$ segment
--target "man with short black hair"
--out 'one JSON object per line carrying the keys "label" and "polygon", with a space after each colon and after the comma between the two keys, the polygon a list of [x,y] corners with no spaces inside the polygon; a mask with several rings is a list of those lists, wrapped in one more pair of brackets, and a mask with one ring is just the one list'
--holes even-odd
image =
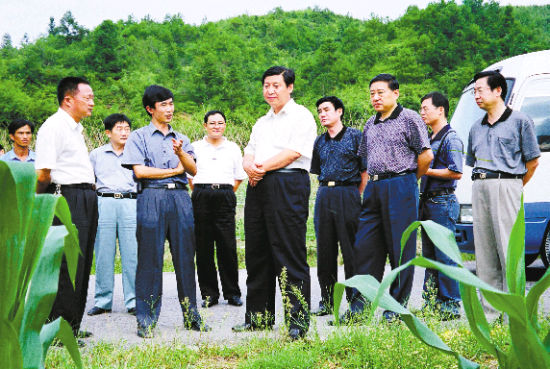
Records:
{"label": "man with short black hair", "polygon": [[[317,109],[321,125],[326,128],[326,132],[316,138],[314,146],[310,172],[318,175],[319,187],[316,196],[314,215],[314,221],[317,244],[317,271],[321,292],[321,299],[318,310],[312,311],[312,314],[320,316],[330,314],[333,309],[333,288],[338,279],[338,269],[337,264],[339,243],[344,262],[345,277],[350,279],[353,275],[353,246],[355,239],[361,206],[361,194],[365,187],[368,179],[365,162],[357,153],[361,139],[361,131],[344,125],[342,119],[344,112],[344,104],[340,99],[334,96],[326,96],[316,102]],[[352,290],[347,288],[347,298],[351,299]]]}
{"label": "man with short black hair", "polygon": [[288,302],[285,318],[289,327],[289,335],[293,340],[304,337],[309,327],[310,278],[305,241],[310,189],[309,172],[313,146],[316,135],[316,125],[312,114],[304,107],[298,104],[291,98],[295,77],[293,70],[285,67],[275,66],[265,71],[262,78],[264,100],[272,107],[268,113],[257,121],[252,130],[249,142],[244,151],[243,166],[249,177],[245,205],[245,246],[247,275],[247,290],[245,323],[232,328],[236,331],[271,328],[274,323],[276,278],[287,287],[283,290]]}
{"label": "man with short black hair", "polygon": [[124,296],[124,302],[128,313],[135,314],[135,280],[137,260],[136,223],[136,206],[137,190],[132,171],[121,166],[124,148],[131,131],[131,121],[123,114],[112,114],[104,119],[105,132],[110,142],[90,152],[90,159],[94,168],[96,180],[96,189],[98,197],[99,218],[95,243],[96,265],[95,296],[94,307],[86,313],[91,316],[111,312],[112,306],[114,282],[114,264],[117,240],[119,248],[122,268],[122,280]]}
{"label": "man with short black hair", "polygon": [[195,154],[188,138],[179,132],[174,131],[170,123],[173,118],[174,110],[173,93],[167,88],[156,85],[146,87],[142,100],[144,108],[151,119],[150,124],[132,132],[125,146],[122,165],[128,168],[132,168],[141,188],[137,198],[137,227],[138,261],[135,286],[136,296],[137,336],[144,338],[153,338],[152,330],[156,325],[160,314],[162,290],[162,271],[165,240],[168,238],[177,282],[178,296],[184,318],[184,328],[199,331],[211,330],[202,320],[197,310],[194,255],[195,251],[194,222],[191,200],[187,191],[187,178],[185,173],[196,175]]}
{"label": "man with short black hair", "polygon": [[[93,247],[95,240],[98,219],[97,198],[95,191],[95,178],[84,137],[81,121],[92,114],[94,103],[94,93],[88,81],[79,77],[65,77],[58,83],[57,90],[59,110],[46,120],[38,130],[36,146],[37,193],[47,192],[62,195],[67,199],[73,222],[78,230],[79,244],[81,252],[78,261],[74,289],[69,276],[65,256],[63,256],[60,272],[58,292],[49,319],[54,320],[61,315],[72,326],[74,334],[78,336],[86,302],[89,277],[93,256]],[[90,336],[90,332],[80,332],[81,337]],[[54,218],[54,226],[61,223]]]}
{"label": "man with short black hair", "polygon": [[[472,176],[473,181],[472,194],[473,225],[477,275],[484,281],[501,290],[507,291],[506,274],[506,258],[510,234],[520,208],[523,189],[535,172],[540,154],[533,121],[526,115],[518,111],[514,111],[506,106],[507,86],[505,78],[497,71],[478,72],[474,77],[474,97],[478,106],[487,112],[484,117],[473,124],[469,134],[466,164],[473,167]],[[485,305],[486,310],[492,310],[489,306]]]}
{"label": "man with short black hair", "polygon": [[[403,231],[413,222],[418,219],[418,201],[419,194],[417,180],[426,172],[433,157],[429,142],[426,128],[418,113],[402,107],[397,101],[399,97],[399,83],[392,74],[379,74],[371,80],[369,86],[371,103],[377,113],[366,122],[363,132],[363,136],[358,152],[367,162],[369,181],[364,192],[358,230],[354,247],[355,265],[355,274],[370,274],[378,280],[382,279],[388,256],[392,270],[414,258],[416,250],[416,238],[414,232],[405,245],[402,254],[400,242]],[[390,287],[390,294],[401,304],[406,305],[411,291],[414,273],[413,266],[401,271]],[[364,300],[357,293],[351,305],[351,311],[346,314],[348,318],[363,310],[365,306]],[[389,322],[398,316],[390,311],[384,311],[384,316]]]}
{"label": "man with short black hair", "polygon": [[[438,92],[432,92],[422,97],[420,114],[425,124],[431,128],[430,144],[434,154],[434,159],[426,173],[422,178],[421,187],[421,194],[419,210],[421,220],[431,220],[446,227],[454,234],[459,214],[459,204],[454,192],[458,180],[462,177],[463,157],[464,148],[462,142],[456,133],[447,122],[449,107],[449,101],[444,95]],[[435,310],[443,320],[456,319],[460,317],[460,295],[458,282],[442,273],[432,269],[426,269],[424,281],[424,295],[425,303]],[[444,253],[437,249],[423,229],[422,232],[422,250],[423,256],[447,265],[456,266],[455,262]]]}
{"label": "man with short black hair", "polygon": [[9,124],[8,129],[9,136],[13,144],[13,149],[2,156],[0,156],[0,160],[9,161],[27,162],[32,163],[35,161],[35,153],[29,148],[32,140],[32,136],[34,132],[34,124],[28,120],[20,119],[16,119]]}

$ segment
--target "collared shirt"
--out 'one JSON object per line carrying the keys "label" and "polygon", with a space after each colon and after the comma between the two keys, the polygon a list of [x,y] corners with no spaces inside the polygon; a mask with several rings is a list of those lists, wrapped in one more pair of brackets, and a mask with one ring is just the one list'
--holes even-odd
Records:
{"label": "collared shirt", "polygon": [[[21,160],[16,155],[14,150],[13,149],[8,152],[1,156],[0,155],[0,160],[7,161],[12,161],[21,162]],[[36,159],[35,152],[29,149],[28,155],[25,161],[24,162],[30,163],[34,163]]]}
{"label": "collared shirt", "polygon": [[235,180],[243,180],[247,178],[246,172],[244,170],[242,164],[242,157],[240,149],[235,143],[224,138],[221,144],[215,146],[208,142],[206,136],[203,139],[192,143],[197,159],[197,172],[193,179],[193,184],[209,184],[213,183],[234,185]]}
{"label": "collared shirt", "polygon": [[123,154],[118,155],[114,150],[110,142],[109,143],[93,150],[90,154],[90,160],[94,169],[96,180],[96,191],[103,193],[113,193],[136,192],[136,184],[133,177],[133,171],[121,166]]}
{"label": "collared shirt", "polygon": [[417,157],[424,150],[430,148],[429,140],[426,127],[418,113],[398,105],[387,119],[383,121],[379,120],[382,114],[378,113],[367,121],[364,128],[362,140],[358,151],[359,155],[367,160],[367,170],[370,175],[389,173],[399,173],[407,171],[415,171],[417,167]]}
{"label": "collared shirt", "polygon": [[291,99],[277,115],[271,108],[268,113],[257,121],[252,130],[249,143],[244,150],[245,154],[249,154],[254,156],[256,162],[261,163],[278,154],[285,149],[289,149],[297,152],[302,155],[296,160],[285,167],[289,169],[294,168],[299,168],[309,171],[311,164],[311,160],[314,142],[317,135],[316,123],[310,111],[303,106],[296,103]]}
{"label": "collared shirt", "polygon": [[[463,144],[455,131],[451,130],[451,126],[447,124],[430,140],[431,147],[434,155],[434,159],[430,164],[430,168],[435,169],[448,169],[454,172],[463,173],[463,156],[464,149]],[[443,189],[455,189],[457,184],[457,180],[425,176],[422,177],[421,188],[421,192],[438,190]],[[445,135],[444,142],[442,140]]]}
{"label": "collared shirt", "polygon": [[502,172],[517,175],[524,175],[527,171],[525,163],[540,156],[540,150],[535,133],[534,124],[531,118],[521,112],[507,108],[498,121],[491,125],[487,120],[487,114],[473,125],[469,134],[466,164],[473,167],[473,173],[492,171],[497,172]]}
{"label": "collared shirt", "polygon": [[366,162],[357,153],[361,140],[361,131],[344,126],[340,132],[332,139],[327,131],[316,138],[314,146],[310,172],[319,175],[319,181],[335,181],[355,183],[361,183],[361,172],[366,169]]}
{"label": "collared shirt", "polygon": [[[146,165],[144,166],[165,169],[172,169],[177,167],[180,162],[178,156],[174,153],[172,139],[183,140],[183,151],[195,158],[193,149],[187,136],[173,130],[169,124],[169,131],[165,136],[152,122],[147,126],[143,127],[132,132],[126,143],[122,160],[122,165],[127,168],[131,169],[133,165]],[[148,183],[155,184],[178,183],[187,184],[187,179],[185,174],[162,179],[144,179]]]}
{"label": "collared shirt", "polygon": [[64,185],[68,184],[89,183],[95,183],[95,178],[92,166],[90,161],[87,147],[82,133],[83,127],[81,123],[77,123],[67,112],[60,108],[56,113],[51,116],[43,123],[38,132],[36,142],[36,154],[35,169],[51,169],[51,182]]}

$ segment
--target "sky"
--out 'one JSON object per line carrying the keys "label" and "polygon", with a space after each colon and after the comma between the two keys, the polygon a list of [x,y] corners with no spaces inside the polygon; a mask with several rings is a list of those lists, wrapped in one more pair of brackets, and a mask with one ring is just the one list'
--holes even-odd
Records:
{"label": "sky", "polygon": [[[131,14],[137,21],[148,15],[156,21],[162,21],[166,15],[181,14],[184,21],[190,24],[200,24],[204,21],[215,21],[244,14],[251,15],[263,15],[277,7],[287,10],[298,10],[317,6],[322,9],[328,9],[338,14],[349,15],[358,19],[367,19],[374,15],[394,19],[404,14],[408,6],[415,5],[424,9],[431,0],[380,0],[376,1],[356,0],[277,0],[273,1],[249,0],[163,0],[159,1],[151,0],[56,0],[0,0],[0,37],[6,33],[10,34],[14,45],[19,45],[26,32],[32,41],[46,33],[50,17],[54,17],[57,23],[66,11],[70,10],[78,23],[88,29],[93,29],[103,21],[109,19],[115,21],[127,19]],[[499,4],[526,5],[538,5],[549,4],[550,0],[498,0]]]}

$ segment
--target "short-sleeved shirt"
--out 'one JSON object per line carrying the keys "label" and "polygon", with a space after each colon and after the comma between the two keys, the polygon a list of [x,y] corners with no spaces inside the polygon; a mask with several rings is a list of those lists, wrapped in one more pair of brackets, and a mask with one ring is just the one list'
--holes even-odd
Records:
{"label": "short-sleeved shirt", "polygon": [[117,193],[136,192],[136,184],[134,180],[133,171],[121,166],[123,154],[118,155],[113,149],[111,142],[93,150],[90,154],[90,160],[94,169],[96,180],[96,191],[103,193]]}
{"label": "short-sleeved shirt", "polygon": [[[446,124],[430,141],[434,156],[434,160],[430,164],[430,168],[435,169],[448,169],[454,172],[463,173],[463,165],[464,149],[463,144],[455,131],[451,129],[451,125]],[[454,179],[447,179],[435,177],[429,177],[426,175],[422,177],[421,186],[421,192],[448,189],[455,189],[458,181]]]}
{"label": "short-sleeved shirt", "polygon": [[427,129],[421,118],[417,113],[398,104],[390,116],[384,121],[379,120],[382,114],[378,113],[367,121],[364,128],[362,140],[358,151],[359,155],[367,160],[367,172],[371,175],[417,171],[417,156],[430,147]]}
{"label": "short-sleeved shirt", "polygon": [[43,123],[38,132],[35,146],[36,154],[35,169],[50,169],[51,182],[57,184],[65,185],[69,184],[90,183],[95,183],[95,178],[88,151],[83,134],[83,127],[81,123],[77,123],[67,112],[60,108],[56,113],[51,116]]}
{"label": "short-sleeved shirt", "polygon": [[[0,157],[0,160],[6,161],[10,161],[21,162],[21,161],[17,155],[16,155],[14,150],[12,149]],[[28,155],[25,161],[24,162],[30,163],[34,163],[36,159],[36,157],[35,152],[29,149]]]}
{"label": "short-sleeved shirt", "polygon": [[259,119],[253,127],[248,145],[244,150],[245,154],[253,155],[256,162],[261,163],[278,154],[285,149],[292,150],[302,155],[284,168],[296,168],[303,169],[309,171],[311,164],[313,145],[317,135],[317,130],[315,121],[312,114],[308,109],[291,99],[276,115],[272,109],[264,116]]}
{"label": "short-sleeved shirt", "polygon": [[506,108],[502,116],[493,125],[489,124],[487,114],[473,125],[469,134],[466,164],[473,167],[473,173],[492,171],[518,175],[524,175],[527,171],[525,163],[541,155],[536,136],[533,120],[523,113]]}
{"label": "short-sleeved shirt", "polygon": [[193,184],[227,184],[234,185],[235,180],[243,180],[247,178],[246,173],[243,168],[241,151],[237,144],[224,138],[221,144],[215,146],[208,142],[206,136],[203,139],[192,143],[193,148],[195,152],[197,160],[197,172],[193,179]]}
{"label": "short-sleeved shirt", "polygon": [[[143,127],[132,132],[126,143],[123,155],[122,162],[123,166],[130,169],[134,165],[143,165],[149,167],[164,169],[173,169],[177,167],[180,162],[178,156],[174,153],[173,148],[172,138],[183,141],[183,151],[195,158],[195,154],[187,136],[173,130],[169,124],[169,131],[165,136],[152,122],[147,126]],[[176,183],[187,184],[187,179],[185,174],[162,179],[140,179],[141,182],[145,182],[149,184],[159,184]]]}
{"label": "short-sleeved shirt", "polygon": [[319,175],[319,181],[337,181],[351,183],[361,183],[361,172],[366,170],[366,162],[357,153],[361,140],[362,133],[358,130],[344,126],[340,132],[332,138],[327,132],[317,137],[314,146],[310,172]]}

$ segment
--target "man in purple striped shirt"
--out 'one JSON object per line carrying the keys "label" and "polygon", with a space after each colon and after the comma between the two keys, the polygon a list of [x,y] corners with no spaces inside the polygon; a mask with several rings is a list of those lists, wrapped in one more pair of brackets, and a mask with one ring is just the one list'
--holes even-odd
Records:
{"label": "man in purple striped shirt", "polygon": [[[363,201],[354,248],[356,274],[370,274],[380,281],[383,276],[386,259],[388,255],[392,269],[414,258],[416,249],[416,238],[413,234],[405,246],[402,258],[400,243],[402,233],[418,216],[419,193],[417,180],[426,173],[433,158],[426,127],[418,113],[402,107],[397,101],[399,96],[399,83],[392,74],[379,74],[370,81],[370,100],[377,114],[366,122],[358,154],[366,159],[369,181],[363,194]],[[406,305],[411,291],[414,271],[412,267],[403,271],[391,286],[390,293],[401,304]],[[363,311],[366,302],[356,292],[349,311],[345,319]],[[385,310],[384,317],[389,321],[397,318],[397,314]]]}

